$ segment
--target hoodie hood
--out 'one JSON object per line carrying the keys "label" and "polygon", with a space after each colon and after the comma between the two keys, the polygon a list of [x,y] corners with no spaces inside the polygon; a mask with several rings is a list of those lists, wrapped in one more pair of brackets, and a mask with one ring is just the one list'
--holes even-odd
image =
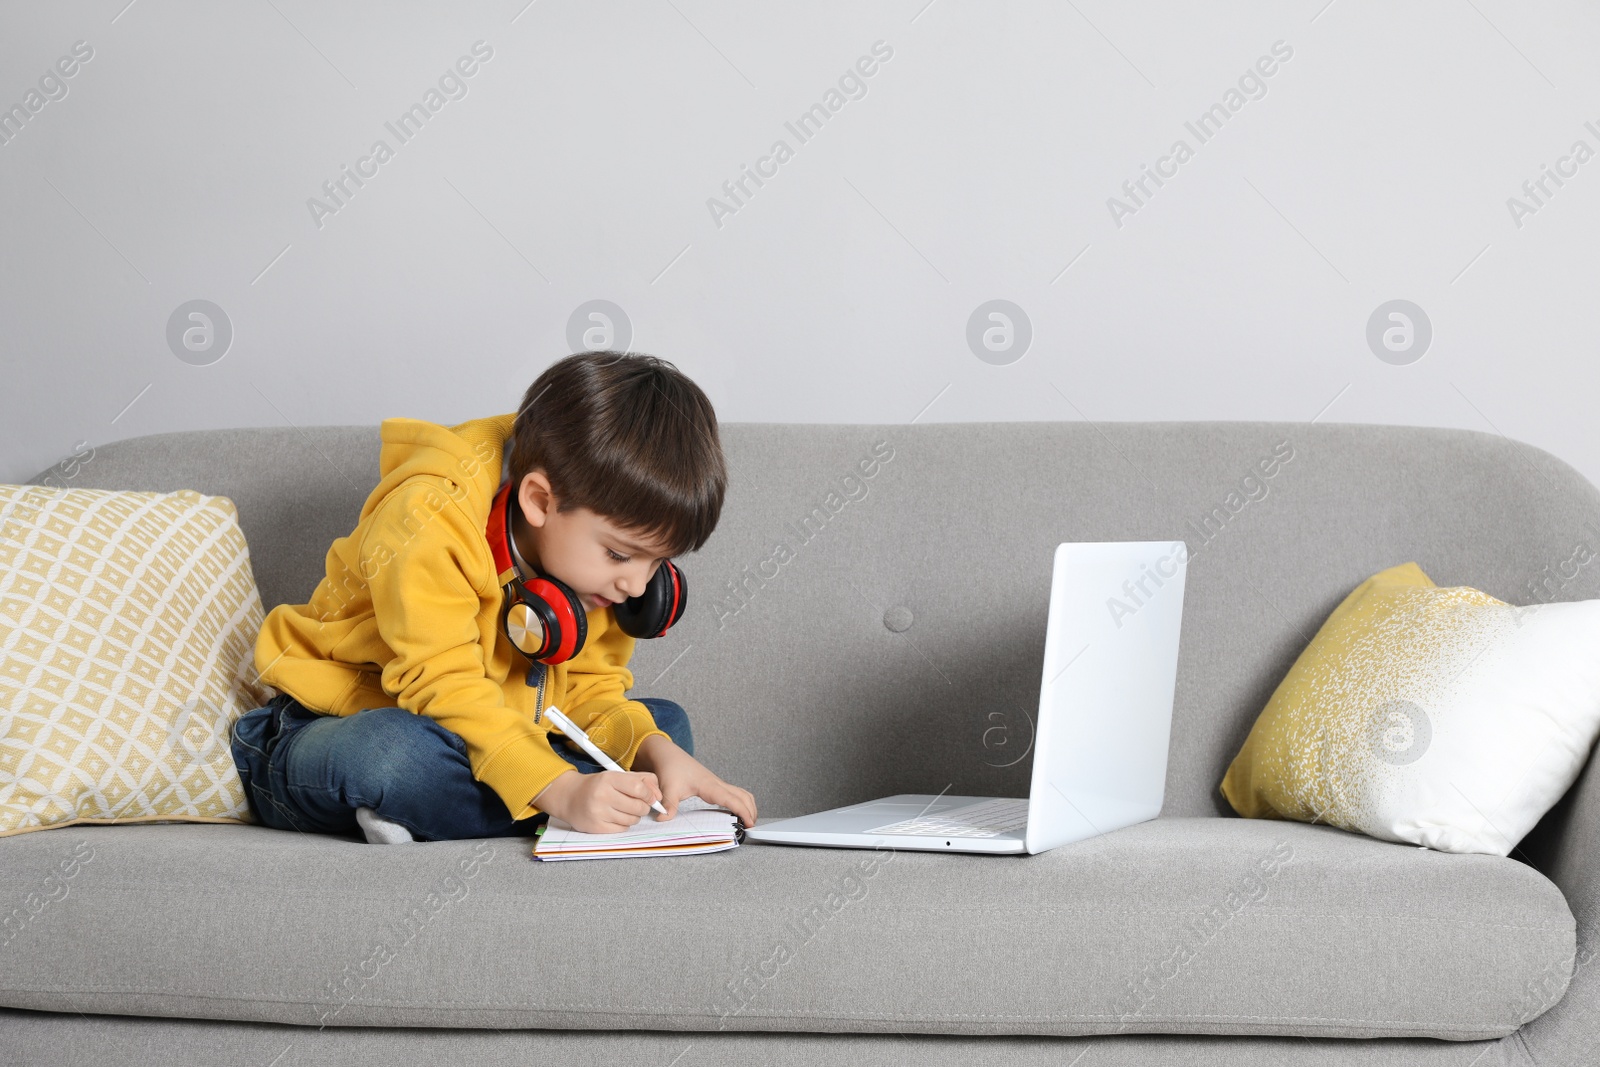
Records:
{"label": "hoodie hood", "polygon": [[417,419],[396,417],[383,420],[380,427],[380,480],[362,510],[363,519],[397,486],[417,476],[444,479],[457,487],[449,494],[480,526],[487,523],[491,500],[503,479],[507,458],[505,446],[513,428],[514,413],[470,420],[450,427]]}

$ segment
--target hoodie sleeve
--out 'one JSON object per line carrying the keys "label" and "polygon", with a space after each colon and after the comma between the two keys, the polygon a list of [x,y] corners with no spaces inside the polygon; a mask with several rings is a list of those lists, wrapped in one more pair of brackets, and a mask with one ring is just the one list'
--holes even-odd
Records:
{"label": "hoodie sleeve", "polygon": [[468,574],[484,570],[482,560],[474,560],[475,540],[483,540],[461,509],[429,481],[420,480],[394,490],[371,518],[360,549],[362,575],[367,581],[379,634],[393,657],[382,666],[382,686],[403,708],[427,716],[464,740],[474,778],[490,786],[519,821],[538,813],[531,800],[559,775],[576,769],[551,749],[547,731],[505,704],[500,686],[486,675],[482,618],[493,606],[485,602],[499,596],[491,576],[481,593]]}
{"label": "hoodie sleeve", "polygon": [[590,738],[598,747],[625,769],[632,770],[640,742],[654,734],[671,737],[657,727],[648,707],[639,701],[625,699],[624,693],[633,686],[633,676],[627,665],[636,641],[619,627],[608,608],[604,614],[607,628],[597,634],[593,632],[578,655],[570,662],[566,677],[566,704],[561,708]]}

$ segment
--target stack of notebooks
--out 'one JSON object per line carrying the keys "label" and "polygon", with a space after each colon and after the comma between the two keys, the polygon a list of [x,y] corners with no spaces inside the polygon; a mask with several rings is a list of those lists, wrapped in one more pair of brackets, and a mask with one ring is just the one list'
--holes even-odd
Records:
{"label": "stack of notebooks", "polygon": [[630,829],[616,833],[596,834],[577,831],[565,821],[552,816],[536,832],[538,839],[532,855],[537,860],[545,861],[686,855],[713,852],[737,847],[744,835],[744,827],[737,815],[725,808],[708,804],[696,795],[679,802],[676,816],[665,820],[652,810]]}

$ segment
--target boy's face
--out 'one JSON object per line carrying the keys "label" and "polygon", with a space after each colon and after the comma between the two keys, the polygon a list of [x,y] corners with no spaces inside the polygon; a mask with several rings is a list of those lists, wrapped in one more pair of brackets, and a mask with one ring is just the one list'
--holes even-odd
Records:
{"label": "boy's face", "polygon": [[621,528],[586,507],[563,513],[556,510],[556,499],[542,470],[534,470],[524,478],[513,515],[513,533],[519,551],[540,573],[558,578],[579,594],[588,610],[595,610],[642,594],[666,552],[654,538]]}

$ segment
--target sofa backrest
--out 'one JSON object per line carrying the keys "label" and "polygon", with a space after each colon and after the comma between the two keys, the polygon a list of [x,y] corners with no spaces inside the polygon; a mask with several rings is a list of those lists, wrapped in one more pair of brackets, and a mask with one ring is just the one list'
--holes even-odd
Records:
{"label": "sofa backrest", "polygon": [[[1190,555],[1164,815],[1228,815],[1217,784],[1265,701],[1328,612],[1363,578],[1412,559],[1440,585],[1472,585],[1515,604],[1600,597],[1600,492],[1566,463],[1534,447],[1479,431],[1353,424],[1230,422],[1105,423],[1014,422],[892,425],[723,424],[731,482],[720,528],[703,551],[680,561],[690,579],[687,616],[664,638],[637,644],[632,695],[671,697],[689,711],[698,758],[721,776],[754,791],[764,820],[900,792],[1027,796],[1053,546],[1062,541],[1185,539]],[[332,540],[349,532],[377,478],[377,426],[189,430],[103,445],[71,472],[53,468],[32,482],[164,491],[189,488],[230,497],[238,507],[265,606],[308,600]]]}

